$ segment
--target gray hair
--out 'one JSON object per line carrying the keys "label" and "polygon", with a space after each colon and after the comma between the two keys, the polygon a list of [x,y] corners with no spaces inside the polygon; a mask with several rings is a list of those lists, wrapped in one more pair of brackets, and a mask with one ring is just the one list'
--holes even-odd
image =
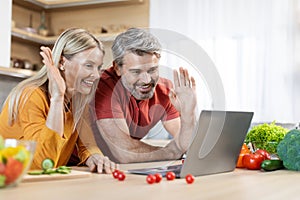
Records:
{"label": "gray hair", "polygon": [[161,45],[156,37],[149,32],[143,29],[133,28],[131,28],[126,31],[118,35],[114,41],[112,48],[113,59],[116,64],[120,67],[122,67],[123,63],[123,59],[126,53],[133,53],[141,56],[145,54],[155,54],[158,58],[160,57]]}

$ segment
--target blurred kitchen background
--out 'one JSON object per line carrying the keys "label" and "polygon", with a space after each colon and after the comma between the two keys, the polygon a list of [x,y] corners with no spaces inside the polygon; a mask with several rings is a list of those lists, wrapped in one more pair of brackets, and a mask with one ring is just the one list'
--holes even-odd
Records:
{"label": "blurred kitchen background", "polygon": [[[34,74],[42,66],[38,48],[42,45],[52,46],[57,36],[65,29],[71,27],[81,27],[89,30],[103,41],[106,48],[105,67],[109,67],[112,61],[110,47],[116,35],[130,27],[136,27],[168,30],[181,34],[195,42],[206,52],[213,62],[218,72],[217,76],[221,78],[225,96],[225,110],[242,110],[255,112],[253,122],[269,122],[274,120],[284,123],[295,123],[300,122],[300,0],[97,0],[63,0],[59,1],[43,0],[2,0],[0,8],[1,15],[0,44],[0,106],[10,90],[20,81]],[[201,74],[194,74],[198,82],[197,90],[199,98],[199,109],[215,109],[213,102],[209,85],[205,84],[205,77]],[[167,59],[162,59],[163,65],[185,66],[192,69],[196,67],[181,55],[166,55]]]}

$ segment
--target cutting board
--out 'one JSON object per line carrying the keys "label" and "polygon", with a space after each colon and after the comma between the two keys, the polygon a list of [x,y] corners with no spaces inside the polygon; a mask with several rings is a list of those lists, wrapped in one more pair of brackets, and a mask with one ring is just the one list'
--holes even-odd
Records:
{"label": "cutting board", "polygon": [[72,170],[71,171],[69,174],[50,174],[34,175],[30,175],[28,174],[24,175],[22,182],[26,182],[43,181],[60,180],[71,179],[78,178],[82,178],[89,177],[93,174],[92,173],[84,171]]}

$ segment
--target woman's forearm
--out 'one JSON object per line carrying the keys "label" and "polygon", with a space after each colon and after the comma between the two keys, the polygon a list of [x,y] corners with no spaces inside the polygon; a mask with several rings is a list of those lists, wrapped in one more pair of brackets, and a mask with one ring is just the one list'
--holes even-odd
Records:
{"label": "woman's forearm", "polygon": [[48,115],[46,122],[46,126],[50,129],[58,133],[61,137],[63,136],[64,128],[64,98],[51,98],[50,101],[50,107]]}

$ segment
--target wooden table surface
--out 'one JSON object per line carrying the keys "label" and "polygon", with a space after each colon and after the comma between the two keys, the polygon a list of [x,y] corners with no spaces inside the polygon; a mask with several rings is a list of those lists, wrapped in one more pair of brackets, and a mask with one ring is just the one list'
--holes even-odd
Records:
{"label": "wooden table surface", "polygon": [[[29,182],[21,182],[18,186],[8,188],[0,189],[0,200],[30,200],[34,199],[45,200],[70,200],[86,200],[95,199],[100,200],[107,199],[111,200],[116,199],[128,199],[133,200],[137,199],[146,200],[153,199],[157,200],[166,199],[210,199],[225,200],[229,199],[254,200],[287,200],[300,199],[299,195],[300,189],[300,172],[284,170],[269,172],[254,171],[243,169],[237,169],[232,172],[210,175],[196,177],[194,184],[187,184],[184,179],[176,179],[173,181],[168,181],[164,179],[159,183],[150,185],[146,183],[146,177],[141,175],[126,174],[126,179],[122,182],[115,179],[111,175],[105,174],[100,175],[96,174],[92,174],[84,177],[70,179],[48,180]],[[151,163],[128,164],[120,166],[121,170],[125,171],[129,169],[153,166],[161,166],[170,162],[155,162]],[[86,171],[88,168],[75,168]]]}

